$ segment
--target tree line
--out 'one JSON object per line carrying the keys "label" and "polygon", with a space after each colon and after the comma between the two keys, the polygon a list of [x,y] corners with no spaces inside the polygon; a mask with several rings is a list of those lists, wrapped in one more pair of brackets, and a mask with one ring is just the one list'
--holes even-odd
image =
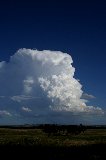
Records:
{"label": "tree line", "polygon": [[80,134],[80,133],[85,131],[86,129],[86,127],[81,124],[79,125],[63,125],[49,124],[43,124],[45,125],[40,125],[39,128],[42,129],[43,132],[48,134],[48,136],[53,135],[63,135],[74,134],[75,135]]}

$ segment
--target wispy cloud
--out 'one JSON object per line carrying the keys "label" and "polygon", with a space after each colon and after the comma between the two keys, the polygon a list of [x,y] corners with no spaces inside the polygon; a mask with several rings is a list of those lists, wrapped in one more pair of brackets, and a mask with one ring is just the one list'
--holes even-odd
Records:
{"label": "wispy cloud", "polygon": [[5,98],[5,96],[0,96],[0,98]]}
{"label": "wispy cloud", "polygon": [[35,97],[24,95],[19,95],[10,97],[13,101],[19,102],[28,100],[40,98],[41,97]]}
{"label": "wispy cloud", "polygon": [[95,99],[96,97],[90,94],[84,93],[82,94],[82,98],[87,99]]}

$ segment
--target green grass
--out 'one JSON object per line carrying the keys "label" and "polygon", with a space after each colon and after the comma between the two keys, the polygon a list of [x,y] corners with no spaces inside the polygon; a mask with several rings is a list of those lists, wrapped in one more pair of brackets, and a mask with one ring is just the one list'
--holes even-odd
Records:
{"label": "green grass", "polygon": [[43,130],[37,129],[14,129],[0,128],[0,145],[20,145],[29,146],[40,145],[44,146],[48,145],[59,146],[79,146],[83,145],[100,144],[106,144],[106,129],[89,129],[85,131],[85,132],[78,135],[53,135],[49,136],[45,133],[41,131]]}
{"label": "green grass", "polygon": [[0,154],[4,156],[3,157],[7,156],[14,159],[13,153],[16,155],[17,159],[22,158],[22,155],[24,159],[29,157],[31,160],[34,156],[36,159],[40,159],[40,158],[48,160],[55,160],[59,159],[64,160],[70,159],[77,160],[79,159],[84,160],[105,160],[106,158],[106,150],[105,152],[106,144],[106,129],[89,129],[85,131],[85,132],[78,135],[52,135],[48,137],[48,135],[41,130],[39,129],[14,129],[0,128]]}

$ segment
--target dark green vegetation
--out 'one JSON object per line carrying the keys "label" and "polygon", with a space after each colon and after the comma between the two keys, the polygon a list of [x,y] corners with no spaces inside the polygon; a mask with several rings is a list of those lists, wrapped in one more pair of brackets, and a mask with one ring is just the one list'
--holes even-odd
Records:
{"label": "dark green vegetation", "polygon": [[106,155],[105,151],[106,145],[106,129],[104,128],[90,128],[88,127],[85,131],[78,134],[63,132],[62,131],[58,134],[52,134],[48,135],[48,133],[45,133],[41,127],[33,128],[30,127],[26,128],[18,128],[12,127],[14,128],[0,128],[0,154],[5,156],[7,152],[9,157],[10,156],[11,156],[15,153],[17,157],[27,157],[31,158],[33,155],[35,160],[36,159],[43,157],[43,158],[52,160],[57,159],[82,159],[87,160],[85,159],[94,160],[102,160],[106,159]]}

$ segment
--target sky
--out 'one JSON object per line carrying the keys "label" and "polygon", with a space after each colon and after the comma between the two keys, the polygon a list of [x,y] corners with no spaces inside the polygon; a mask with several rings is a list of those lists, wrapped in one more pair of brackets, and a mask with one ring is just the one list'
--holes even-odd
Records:
{"label": "sky", "polygon": [[[75,69],[74,76],[76,80],[79,79],[82,86],[79,91],[83,91],[82,98],[89,100],[86,104],[86,106],[96,106],[102,108],[104,112],[104,115],[98,117],[94,116],[78,114],[77,116],[69,112],[61,113],[53,112],[53,118],[52,122],[64,122],[62,117],[68,117],[66,121],[68,123],[79,123],[102,124],[106,124],[105,112],[106,108],[106,84],[105,86],[106,78],[106,63],[105,65],[106,57],[106,14],[106,0],[79,0],[67,0],[57,1],[53,0],[37,1],[32,0],[28,1],[17,1],[13,0],[7,1],[5,0],[0,2],[0,61],[8,62],[6,65],[7,67],[1,62],[1,68],[6,71],[4,75],[0,74],[1,79],[5,82],[2,85],[2,80],[1,80],[0,89],[1,87],[0,96],[2,97],[0,101],[0,114],[1,120],[0,124],[23,123],[36,123],[36,118],[30,114],[30,116],[26,115],[26,112],[30,113],[33,109],[25,105],[21,106],[22,114],[20,110],[18,105],[9,100],[12,98],[13,101],[15,95],[18,96],[19,101],[23,99],[29,99],[32,104],[33,95],[35,98],[35,93],[26,95],[26,93],[18,92],[17,89],[14,93],[9,90],[5,91],[1,86],[10,85],[12,81],[10,75],[15,72],[11,68],[13,60],[10,61],[10,56],[14,57],[16,63],[18,55],[17,51],[22,48],[26,48],[25,52],[26,54],[30,52],[31,57],[33,50],[42,51],[45,55],[44,50],[49,50],[52,58],[54,53],[53,51],[60,51],[63,56],[63,53],[68,53],[74,61],[72,65]],[[28,73],[27,74],[29,79],[19,78],[27,84],[32,83],[33,79],[28,75],[29,71],[27,68]],[[44,114],[39,114],[40,124],[42,121],[42,116],[45,119]],[[44,103],[48,105],[50,98],[43,101]],[[11,109],[9,105],[15,105],[16,110]],[[50,72],[57,74],[57,72],[54,68],[52,63],[53,70]],[[5,101],[7,101],[4,108],[4,102],[2,96],[5,96]],[[41,88],[44,89],[43,82],[39,81],[42,85]],[[60,67],[63,72],[64,69],[64,65]],[[14,82],[19,80],[13,77]],[[12,67],[16,69],[16,72],[18,65]],[[50,115],[52,114],[47,111],[50,120]],[[12,117],[12,114],[18,115],[16,117]],[[46,90],[46,94],[48,95],[48,90]],[[50,121],[47,119],[43,122]],[[32,51],[26,50],[28,49],[32,49]],[[26,63],[23,59],[23,63],[27,64]],[[23,53],[23,50],[19,51]],[[22,71],[24,74],[24,68]],[[20,64],[20,60],[18,64]],[[7,65],[8,63],[11,65]],[[17,97],[15,97],[16,101]],[[30,104],[30,102],[26,103]],[[7,84],[6,79],[8,82]],[[8,93],[9,91],[10,95]]]}

